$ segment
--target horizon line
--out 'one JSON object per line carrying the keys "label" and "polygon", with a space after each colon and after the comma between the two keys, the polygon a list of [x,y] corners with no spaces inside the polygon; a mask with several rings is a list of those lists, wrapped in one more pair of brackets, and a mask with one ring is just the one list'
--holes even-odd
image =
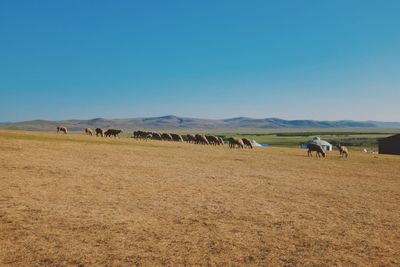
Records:
{"label": "horizon line", "polygon": [[368,120],[346,119],[327,119],[329,120],[321,119],[291,119],[275,117],[256,117],[238,116],[223,118],[213,118],[191,117],[181,116],[170,114],[169,115],[153,116],[124,117],[116,118],[104,117],[82,118],[57,119],[34,119],[11,121],[0,121],[1,124],[14,123],[18,123],[34,121],[47,121],[51,122],[70,121],[86,121],[99,119],[110,120],[116,120],[139,119],[160,118],[173,117],[184,119],[191,119],[212,120],[217,121],[221,120],[244,119],[261,120],[270,119],[274,119],[288,121],[305,121],[328,122],[346,121],[353,122],[372,122],[395,123],[400,123],[400,121],[382,120]]}

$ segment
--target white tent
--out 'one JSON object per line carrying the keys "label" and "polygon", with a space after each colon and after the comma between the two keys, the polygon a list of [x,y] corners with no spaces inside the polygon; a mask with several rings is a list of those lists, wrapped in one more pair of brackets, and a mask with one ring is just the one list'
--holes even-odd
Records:
{"label": "white tent", "polygon": [[262,147],[262,145],[258,143],[254,140],[252,140],[251,143],[253,147]]}

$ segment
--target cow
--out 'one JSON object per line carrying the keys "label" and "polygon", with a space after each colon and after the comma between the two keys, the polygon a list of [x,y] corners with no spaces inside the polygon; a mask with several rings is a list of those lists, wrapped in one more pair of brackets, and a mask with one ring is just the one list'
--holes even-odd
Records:
{"label": "cow", "polygon": [[230,137],[228,140],[229,143],[229,147],[232,148],[236,148],[236,147],[240,148],[244,148],[244,144],[242,140],[243,139],[241,139],[237,137]]}
{"label": "cow", "polygon": [[252,145],[251,141],[246,138],[242,138],[243,144],[244,142],[244,147],[247,148],[253,149],[253,145]]}
{"label": "cow", "polygon": [[336,146],[339,150],[341,158],[342,157],[346,157],[346,159],[349,155],[349,153],[347,147],[340,145],[342,144],[338,144]]}
{"label": "cow", "polygon": [[104,130],[100,128],[96,128],[95,130],[97,138],[98,136],[103,137],[104,137],[104,133],[105,131]]}
{"label": "cow", "polygon": [[161,137],[163,141],[173,141],[172,136],[171,135],[167,133],[163,133],[161,136]]}
{"label": "cow", "polygon": [[209,145],[209,143],[207,139],[204,135],[196,134],[195,136],[196,142],[194,143],[199,144]]}
{"label": "cow", "polygon": [[312,157],[312,152],[316,151],[315,152],[317,153],[317,157],[321,157],[321,154],[325,159],[326,155],[326,154],[324,150],[321,146],[317,144],[312,144],[312,143],[307,145],[308,151],[308,153],[307,151],[309,157]]}
{"label": "cow", "polygon": [[58,126],[57,127],[57,135],[60,131],[63,132],[65,133],[63,134],[67,134],[68,132],[66,127],[64,126],[60,126],[62,125]]}
{"label": "cow", "polygon": [[183,139],[181,135],[172,133],[170,134],[173,140],[173,141],[182,142],[183,142]]}
{"label": "cow", "polygon": [[109,137],[114,136],[115,138],[118,137],[119,139],[119,134],[123,132],[123,130],[121,129],[107,129],[109,130],[105,131],[104,135],[106,136],[104,137]]}
{"label": "cow", "polygon": [[88,128],[84,128],[86,129],[84,130],[86,135],[94,136],[93,135],[94,133],[92,129]]}

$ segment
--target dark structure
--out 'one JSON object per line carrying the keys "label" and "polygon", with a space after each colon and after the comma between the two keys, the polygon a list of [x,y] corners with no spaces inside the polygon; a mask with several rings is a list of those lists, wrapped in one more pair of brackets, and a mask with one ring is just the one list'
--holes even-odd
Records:
{"label": "dark structure", "polygon": [[383,138],[378,141],[379,143],[379,154],[389,154],[400,155],[400,134],[395,134],[397,135],[390,136],[386,138]]}

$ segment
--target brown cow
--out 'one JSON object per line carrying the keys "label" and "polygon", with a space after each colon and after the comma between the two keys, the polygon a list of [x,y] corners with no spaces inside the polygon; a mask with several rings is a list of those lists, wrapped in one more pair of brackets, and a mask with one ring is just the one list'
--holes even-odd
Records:
{"label": "brown cow", "polygon": [[244,148],[244,144],[242,140],[243,139],[241,139],[237,137],[231,137],[231,139],[230,137],[228,141],[229,143],[229,147],[231,148],[235,148],[237,146],[239,148]]}
{"label": "brown cow", "polygon": [[94,136],[93,135],[94,133],[92,129],[88,128],[84,128],[86,129],[84,130],[86,135]]}
{"label": "brown cow", "polygon": [[243,144],[244,142],[244,147],[247,148],[253,149],[253,144],[252,146],[251,141],[246,138],[242,138]]}
{"label": "brown cow", "polygon": [[67,134],[67,128],[63,126],[61,126],[61,125],[57,127],[57,135],[60,131],[63,132],[65,133],[63,134]]}

